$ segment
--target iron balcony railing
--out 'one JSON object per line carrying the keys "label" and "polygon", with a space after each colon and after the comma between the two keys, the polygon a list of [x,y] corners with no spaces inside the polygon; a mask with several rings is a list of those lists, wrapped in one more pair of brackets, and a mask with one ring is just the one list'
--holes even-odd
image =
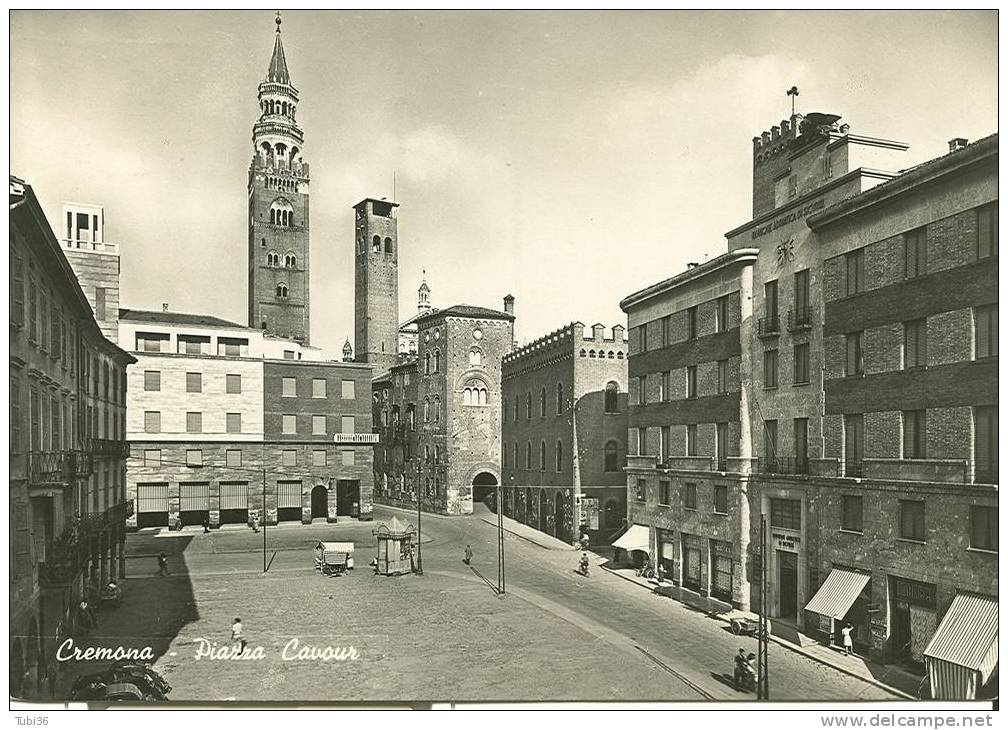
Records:
{"label": "iron balcony railing", "polygon": [[758,321],[758,332],[759,336],[777,335],[780,331],[780,317],[775,315],[761,318]]}
{"label": "iron balcony railing", "polygon": [[792,332],[803,329],[808,329],[812,327],[813,311],[811,307],[802,307],[800,308],[790,309],[788,313],[788,330]]}
{"label": "iron balcony railing", "polygon": [[88,441],[87,446],[87,450],[95,456],[121,458],[128,458],[129,454],[129,444],[126,440],[112,439],[105,439],[95,438]]}
{"label": "iron balcony railing", "polygon": [[28,453],[28,475],[29,483],[33,485],[67,485],[77,479],[89,477],[93,472],[93,459],[90,453],[71,450],[59,450],[57,451],[33,451]]}
{"label": "iron balcony railing", "polygon": [[758,459],[757,468],[760,473],[767,474],[776,474],[807,475],[809,472],[809,461],[807,457],[762,457]]}

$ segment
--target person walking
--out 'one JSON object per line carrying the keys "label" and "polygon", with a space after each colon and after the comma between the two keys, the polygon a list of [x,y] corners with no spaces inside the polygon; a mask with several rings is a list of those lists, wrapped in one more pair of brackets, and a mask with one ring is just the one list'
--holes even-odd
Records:
{"label": "person walking", "polygon": [[207,513],[203,519],[202,525],[204,530],[204,534],[210,533],[210,522],[209,513]]}
{"label": "person walking", "polygon": [[473,552],[470,545],[466,544],[464,561],[466,565],[470,565],[473,556]]}
{"label": "person walking", "polygon": [[243,626],[239,617],[236,617],[232,626],[231,637],[232,642],[238,644],[239,648],[239,655],[244,653],[247,642],[244,637]]}
{"label": "person walking", "polygon": [[166,576],[169,574],[167,557],[165,553],[161,552],[158,557],[158,563],[159,569],[158,576]]}
{"label": "person walking", "polygon": [[842,639],[845,655],[849,656],[853,655],[853,651],[852,636],[853,626],[848,623],[841,629]]}

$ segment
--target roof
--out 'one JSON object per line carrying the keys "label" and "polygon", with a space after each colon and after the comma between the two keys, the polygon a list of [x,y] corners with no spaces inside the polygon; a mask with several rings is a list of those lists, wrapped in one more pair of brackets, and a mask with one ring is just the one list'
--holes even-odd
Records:
{"label": "roof", "polygon": [[410,325],[415,323],[419,319],[428,315],[436,313],[441,310],[432,307],[429,312],[420,312],[409,319],[403,322],[399,325],[399,329],[401,330]]}
{"label": "roof", "polygon": [[676,275],[629,295],[620,301],[619,305],[624,312],[628,312],[631,308],[654,296],[667,293],[676,287],[704,276],[723,267],[737,262],[746,260],[753,261],[759,253],[757,248],[740,248],[728,252],[708,261],[688,269]]}
{"label": "roof", "polygon": [[924,652],[925,657],[950,662],[974,670],[980,670],[992,647],[996,645],[998,636],[998,602],[996,598],[961,591],[956,596]]}
{"label": "roof", "polygon": [[157,311],[120,308],[119,313],[120,320],[169,324],[176,324],[236,329],[254,329],[247,326],[209,315],[164,311]]}
{"label": "roof", "polygon": [[459,304],[414,318],[419,321],[440,316],[445,317],[451,316],[460,317],[484,319],[495,319],[507,321],[514,321],[514,315],[488,308],[464,304]]}
{"label": "roof", "polygon": [[281,21],[278,14],[276,21],[277,25],[275,41],[274,47],[266,78],[266,82],[275,82],[290,85],[291,82],[285,58],[280,32],[280,25]]}

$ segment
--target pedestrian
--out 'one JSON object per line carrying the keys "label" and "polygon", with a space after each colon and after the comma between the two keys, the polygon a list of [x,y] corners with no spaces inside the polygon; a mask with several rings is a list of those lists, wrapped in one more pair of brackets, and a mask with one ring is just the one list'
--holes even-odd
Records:
{"label": "pedestrian", "polygon": [[204,516],[202,524],[204,529],[204,534],[209,533],[210,522],[209,513]]}
{"label": "pedestrian", "polygon": [[239,655],[244,653],[247,642],[244,637],[243,630],[243,626],[239,617],[236,617],[232,626],[231,637],[232,642],[237,643],[239,647]]}
{"label": "pedestrian", "polygon": [[161,552],[158,557],[158,563],[159,569],[158,576],[166,576],[169,574],[167,557],[165,553]]}
{"label": "pedestrian", "polygon": [[853,655],[853,651],[852,636],[853,626],[848,623],[841,629],[842,639],[845,655],[849,656]]}
{"label": "pedestrian", "polygon": [[473,552],[469,544],[467,544],[465,550],[465,554],[464,561],[466,565],[470,565],[473,556]]}

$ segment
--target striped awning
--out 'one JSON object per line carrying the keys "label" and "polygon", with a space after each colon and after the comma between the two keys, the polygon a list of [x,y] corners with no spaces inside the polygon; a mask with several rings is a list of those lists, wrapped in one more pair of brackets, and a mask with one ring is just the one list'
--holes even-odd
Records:
{"label": "striped awning", "polygon": [[629,552],[638,550],[650,553],[650,532],[648,527],[640,524],[632,524],[626,532],[613,543],[613,547],[620,548]]}
{"label": "striped awning", "polygon": [[806,606],[805,610],[836,619],[843,619],[870,579],[870,575],[838,568],[833,568],[826,580]]}
{"label": "striped awning", "polygon": [[998,603],[996,598],[970,593],[961,592],[956,596],[924,652],[924,657],[946,661],[977,671],[981,670],[990,660],[990,652],[993,647],[995,664],[997,655],[998,619]]}

